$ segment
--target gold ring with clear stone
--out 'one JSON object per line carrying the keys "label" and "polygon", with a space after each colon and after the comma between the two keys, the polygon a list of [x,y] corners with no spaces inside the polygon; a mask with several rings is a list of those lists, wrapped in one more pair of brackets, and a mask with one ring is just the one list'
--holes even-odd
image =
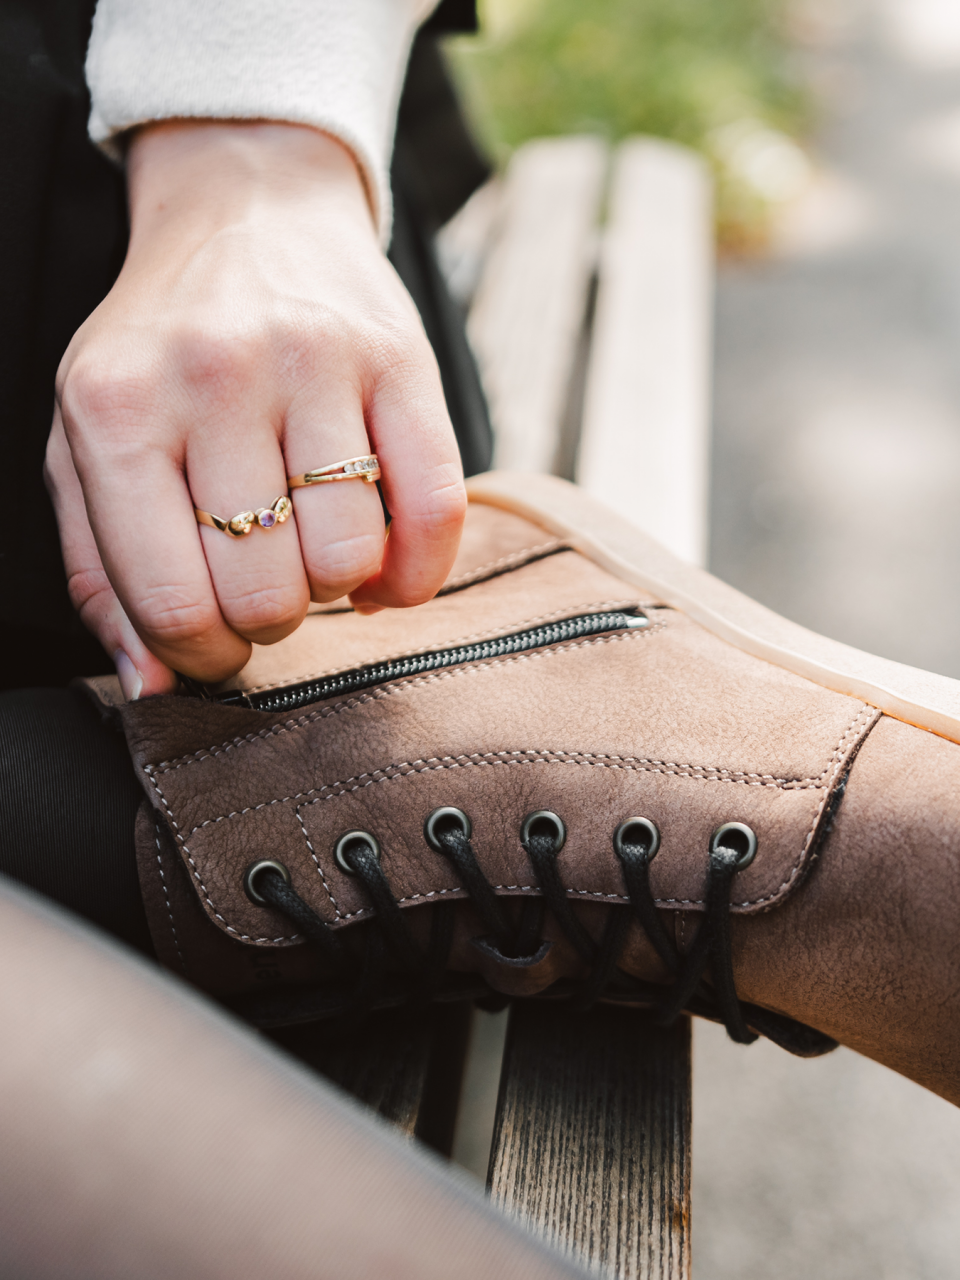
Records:
{"label": "gold ring with clear stone", "polygon": [[242,512],[228,520],[198,508],[194,508],[197,523],[207,525],[235,537],[241,537],[249,534],[255,525],[268,529],[285,522],[292,513],[292,502],[288,496],[280,495],[271,506]]}
{"label": "gold ring with clear stone", "polygon": [[367,483],[374,483],[380,478],[381,472],[377,456],[368,454],[332,464],[288,478],[287,484],[291,489],[327,483],[360,479]]}

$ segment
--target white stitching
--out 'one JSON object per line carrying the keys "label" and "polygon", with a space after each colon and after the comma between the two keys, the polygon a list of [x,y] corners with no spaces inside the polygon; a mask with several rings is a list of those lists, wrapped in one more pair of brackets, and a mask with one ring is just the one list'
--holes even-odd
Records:
{"label": "white stitching", "polygon": [[[823,786],[824,794],[815,812],[811,826],[805,838],[796,861],[789,875],[774,893],[765,897],[730,904],[743,907],[757,906],[773,900],[788,887],[798,873],[832,789],[832,784],[843,762],[844,745],[850,737],[855,735],[861,721],[876,720],[881,714],[878,710],[861,703],[861,708],[853,720],[844,731],[827,765],[818,778],[823,779],[833,766],[830,781]],[[492,760],[482,757],[467,757],[468,766],[478,764],[575,763],[595,767],[615,768],[632,767],[624,764],[609,765],[603,762],[612,757],[594,756],[587,753],[574,759],[575,753],[557,752],[557,756],[569,756],[566,760],[546,759]],[[359,775],[358,778],[369,777],[369,781],[361,784],[365,787],[377,782],[400,780],[415,773],[462,767],[458,760],[449,764],[424,762],[423,767],[418,769],[411,767],[407,772],[377,777],[373,775]],[[600,891],[591,891],[568,886],[567,892],[598,899],[617,899],[628,902],[628,895],[606,894]],[[744,783],[746,777],[767,776],[763,775],[747,775],[735,778],[712,778],[697,774],[678,773],[673,776],[689,777],[701,781],[731,781]],[[657,898],[657,905],[703,905],[703,899]],[[348,792],[342,790],[333,794],[316,797],[306,803],[314,804],[322,800],[330,800]],[[815,786],[795,787],[785,785],[778,788],[784,790],[821,789]],[[773,781],[745,783],[749,785],[773,786],[777,784]],[[400,903],[414,900],[422,895],[418,894],[396,900]],[[526,752],[522,755],[542,757],[543,753]],[[306,837],[306,830],[299,813],[298,805],[297,816]],[[342,916],[345,920],[365,913],[363,909],[351,916]],[[527,891],[531,886],[509,886]],[[506,887],[498,884],[494,889],[501,890]],[[354,791],[361,789],[360,785],[350,788]],[[522,753],[509,753],[516,756]]]}
{"label": "white stitching", "polygon": [[342,701],[325,705],[306,715],[226,742],[196,751],[187,756],[144,766],[144,772],[151,777],[176,770],[280,734],[300,730],[319,720],[338,715],[375,701],[443,680],[458,678],[496,667],[537,660],[563,652],[581,648],[633,640],[640,641],[665,629],[665,623],[657,622],[649,627],[615,635],[606,635],[567,642],[524,653],[466,664],[415,677],[404,677]]}
{"label": "white stitching", "polygon": [[557,539],[553,539],[548,542],[516,551],[445,582],[438,595],[442,595],[458,587],[464,586],[494,572],[498,569],[514,566],[519,568],[532,561],[536,557],[545,558],[546,553],[564,550],[572,550],[569,544]]}
{"label": "white stitching", "polygon": [[[469,896],[464,889],[459,887],[451,889],[445,888],[411,894],[395,900],[399,905],[449,894],[459,894],[464,900]],[[583,896],[605,900],[629,901],[628,895],[614,894],[572,888],[568,891]],[[496,891],[515,891],[521,894],[527,893],[540,895],[539,886],[527,885],[512,885],[496,884],[491,887]],[[338,919],[344,922],[374,913],[371,908],[360,908],[355,912],[338,915]]]}
{"label": "white stitching", "polygon": [[154,786],[172,825],[178,842],[191,867],[193,876],[199,886],[202,899],[210,908],[212,914],[223,926],[226,931],[242,941],[264,943],[279,943],[300,941],[300,935],[296,934],[271,938],[265,936],[255,937],[241,933],[227,922],[223,916],[218,912],[214,903],[210,897],[196,863],[185,842],[168,803],[161,789],[154,782]]}
{"label": "white stitching", "polygon": [[[860,722],[879,719],[879,710],[860,703],[860,709],[843,733],[827,765],[817,778],[794,780],[749,773],[739,774],[698,765],[679,765],[673,762],[645,761],[613,756],[561,752],[546,753],[530,751],[455,758],[450,763],[426,761],[409,762],[370,774],[361,774],[340,783],[328,784],[318,790],[329,794],[300,793],[296,796],[276,799],[198,824],[184,838],[158,780],[158,774],[173,771],[210,755],[198,752],[177,764],[144,767],[168,815],[206,903],[225,929],[243,941],[280,943],[300,940],[298,934],[270,939],[266,937],[253,938],[233,928],[216,909],[186,842],[198,829],[277,804],[314,797],[306,802],[311,804],[349,793],[378,782],[396,781],[417,773],[454,768],[504,764],[561,763],[597,767],[660,772],[701,781],[723,781],[756,786],[772,786],[782,790],[816,789],[833,767],[831,777],[791,872],[774,893],[765,897],[732,904],[741,907],[758,906],[773,900],[792,883],[799,871],[830,793],[830,788],[843,761],[844,743],[861,727]],[[287,726],[235,741],[239,745],[266,738],[271,732],[303,727],[323,716],[323,711],[333,714],[374,698],[445,677],[449,678],[505,663],[538,658],[568,649],[601,643],[610,643],[650,634],[655,628],[623,635],[594,638],[485,663],[478,663],[383,687],[371,695],[323,709]],[[346,920],[364,915],[364,909],[348,914],[341,913],[327,883],[297,810],[297,817],[338,919]],[[669,899],[656,899],[658,905],[702,905],[702,899]],[[595,898],[608,898],[614,895],[570,887],[568,891]],[[518,888],[525,893],[531,886],[495,886],[496,889]],[[397,901],[403,903],[425,895],[418,894]],[[447,890],[434,890],[429,893],[454,892]],[[499,759],[505,755],[524,758]]]}
{"label": "white stitching", "polygon": [[156,841],[156,864],[160,871],[160,887],[163,888],[166,905],[166,912],[170,919],[170,933],[173,933],[173,943],[180,961],[180,965],[185,975],[187,972],[187,961],[183,959],[183,953],[180,949],[180,941],[177,935],[177,925],[174,924],[173,909],[170,905],[170,896],[166,889],[166,878],[164,874],[163,852],[160,848],[160,819],[155,819],[154,826],[154,837]]}
{"label": "white stitching", "polygon": [[[372,666],[436,651],[441,648],[456,648],[506,634],[502,625],[484,631],[453,639],[442,639],[426,643],[414,649],[382,655],[362,662],[361,666]],[[628,600],[575,602],[550,614],[540,616],[510,624],[514,631],[520,631],[573,615],[581,611],[589,610],[603,612],[641,607],[633,598]],[[325,678],[341,671],[342,667],[335,667],[296,676],[287,676],[280,680],[251,687],[242,691],[246,694],[255,694],[283,687]],[[656,607],[648,604],[647,608]]]}
{"label": "white stitching", "polygon": [[390,763],[382,769],[366,772],[296,794],[276,798],[221,815],[203,820],[186,833],[183,839],[189,839],[199,830],[280,804],[295,802],[314,803],[358,791],[376,783],[394,781],[412,774],[459,768],[531,764],[563,764],[605,768],[635,772],[651,772],[709,782],[721,782],[750,786],[771,787],[782,790],[818,789],[836,761],[833,756],[819,776],[798,779],[737,772],[696,764],[549,749],[525,749]]}
{"label": "white stitching", "polygon": [[320,861],[314,849],[300,814],[299,805],[295,813],[308,849],[319,873],[323,886],[338,918],[342,915],[338,904],[327,881]]}
{"label": "white stitching", "polygon": [[834,753],[832,760],[834,767],[830,778],[823,787],[823,796],[814,816],[812,823],[796,860],[788,876],[774,893],[762,898],[735,903],[730,905],[745,907],[762,905],[775,899],[790,886],[802,867],[805,856],[813,839],[822,814],[831,794],[833,785],[844,761],[844,745],[848,738],[854,737],[871,722],[875,724],[882,714],[879,709],[862,704],[861,709],[842,736]]}

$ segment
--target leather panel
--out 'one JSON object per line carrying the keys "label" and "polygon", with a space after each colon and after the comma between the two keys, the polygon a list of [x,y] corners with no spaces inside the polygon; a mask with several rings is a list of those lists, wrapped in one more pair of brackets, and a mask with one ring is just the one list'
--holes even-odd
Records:
{"label": "leather panel", "polygon": [[482,580],[466,589],[443,595],[415,609],[383,612],[366,617],[351,611],[308,615],[296,632],[271,647],[254,645],[251,659],[239,675],[213,690],[241,689],[253,693],[300,683],[391,658],[460,646],[567,617],[640,603],[637,592],[572,551],[563,551]]}
{"label": "leather panel", "polygon": [[[651,881],[660,904],[684,911],[701,909],[709,835],[722,821],[747,821],[758,833],[760,853],[734,886],[735,911],[762,911],[783,902],[805,876],[827,798],[879,713],[859,702],[739,652],[674,610],[650,607],[650,628],[595,637],[401,680],[348,698],[316,704],[293,716],[252,712],[187,698],[153,698],[121,709],[131,748],[153,807],[176,841],[193,890],[208,919],[231,940],[258,947],[289,947],[300,940],[285,920],[249,902],[241,887],[242,872],[255,858],[278,858],[289,866],[297,889],[322,917],[341,928],[366,919],[370,910],[359,885],[333,865],[332,845],[349,828],[371,829],[382,844],[384,868],[395,896],[408,908],[462,895],[453,871],[422,839],[422,821],[437,805],[457,804],[473,819],[477,855],[490,881],[507,897],[538,893],[518,832],[524,816],[533,809],[552,808],[564,818],[569,834],[559,865],[571,899],[584,903],[622,902],[625,894],[611,839],[618,822],[636,813],[655,819],[663,834]],[[370,659],[478,635],[519,630],[538,617],[640,602],[637,591],[573,552],[564,551],[476,583],[407,613],[316,616],[312,642],[318,665],[331,672],[356,664],[362,645]]]}

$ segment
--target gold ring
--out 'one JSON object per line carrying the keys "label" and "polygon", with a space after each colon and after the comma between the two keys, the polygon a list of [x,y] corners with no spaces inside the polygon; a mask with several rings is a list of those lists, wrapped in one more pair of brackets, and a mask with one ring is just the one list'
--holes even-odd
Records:
{"label": "gold ring", "polygon": [[269,507],[261,508],[255,511],[249,510],[242,512],[228,520],[198,508],[194,508],[197,523],[207,525],[235,537],[240,537],[250,533],[255,524],[265,529],[270,529],[275,525],[284,523],[292,513],[292,503],[288,496],[282,495]]}
{"label": "gold ring", "polygon": [[382,476],[378,460],[375,455],[361,455],[361,456],[336,463],[292,477],[288,477],[288,485],[291,489],[319,484],[360,479],[367,483],[374,483]]}

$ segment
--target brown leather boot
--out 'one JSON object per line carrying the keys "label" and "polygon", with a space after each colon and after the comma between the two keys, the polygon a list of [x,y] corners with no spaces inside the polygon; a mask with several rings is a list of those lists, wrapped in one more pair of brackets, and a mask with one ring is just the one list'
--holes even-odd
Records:
{"label": "brown leather boot", "polygon": [[120,706],[116,683],[92,681],[101,699],[118,707],[147,796],[137,826],[141,879],[157,950],[166,964],[264,1026],[410,1000],[537,996],[585,1005],[599,999],[651,1008],[667,1021],[683,1008],[722,1020],[738,1041],[765,1034],[797,1053],[816,1054],[841,1041],[960,1101],[960,684],[860,653],[789,624],[703,572],[685,566],[575,488],[552,478],[493,474],[472,480],[470,513],[458,563],[439,597],[418,609],[360,617],[344,602],[316,607],[293,637],[256,652],[240,676],[222,687]]}

